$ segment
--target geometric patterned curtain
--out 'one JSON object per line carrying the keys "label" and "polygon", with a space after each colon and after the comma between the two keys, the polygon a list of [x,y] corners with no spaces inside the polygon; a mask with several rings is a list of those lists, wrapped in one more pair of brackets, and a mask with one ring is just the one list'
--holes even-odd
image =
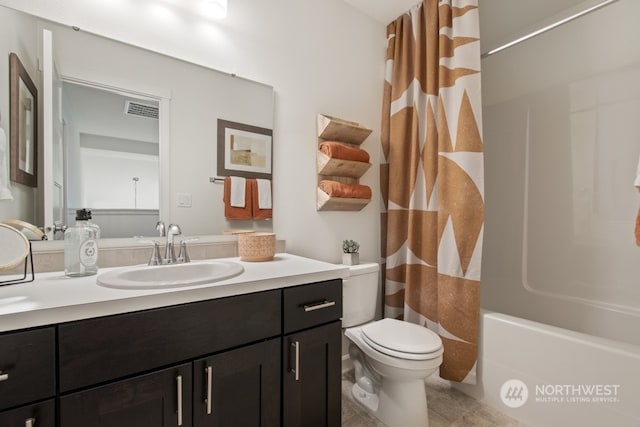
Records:
{"label": "geometric patterned curtain", "polygon": [[382,242],[385,315],[424,325],[439,334],[444,344],[444,356],[439,375],[446,379],[475,383],[479,321],[481,255],[484,218],[483,151],[482,141],[479,24],[477,0],[425,0],[420,4],[387,26],[388,44],[381,133],[382,153],[381,165],[382,213]]}

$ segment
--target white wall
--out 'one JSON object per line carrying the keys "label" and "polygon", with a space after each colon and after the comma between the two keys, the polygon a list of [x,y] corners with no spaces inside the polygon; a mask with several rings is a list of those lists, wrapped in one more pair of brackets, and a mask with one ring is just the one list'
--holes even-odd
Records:
{"label": "white wall", "polygon": [[[7,168],[7,175],[9,176],[10,117],[9,74],[9,52],[16,53],[39,91],[41,87],[41,76],[36,67],[38,43],[35,19],[29,17],[4,8],[0,8],[0,18],[5,36],[0,37],[0,52],[6,52],[6,55],[0,55],[0,127],[5,131],[7,142],[7,165],[0,165]],[[15,200],[0,200],[0,220],[11,219],[20,219],[37,224],[39,214],[36,209],[36,203],[37,189],[10,181],[9,187]],[[39,163],[42,158],[40,153]]]}
{"label": "white wall", "polygon": [[122,0],[115,2],[87,2],[83,0],[61,0],[54,3],[44,0],[1,0],[3,4],[103,35],[272,85],[277,93],[274,132],[274,228],[279,238],[286,239],[289,252],[335,262],[340,260],[340,240],[347,238],[358,240],[361,245],[361,259],[378,261],[379,257],[379,199],[378,168],[374,166],[360,181],[374,188],[374,200],[360,212],[317,212],[315,208],[315,150],[315,118],[317,113],[326,113],[359,122],[375,130],[363,146],[377,163],[379,156],[379,137],[386,33],[383,25],[363,15],[341,0],[229,0],[229,15],[224,21],[216,22],[158,0]]}
{"label": "white wall", "polygon": [[[158,191],[159,182],[158,175],[158,156],[85,148],[81,148],[81,156],[84,169],[83,180],[85,185],[80,204],[70,204],[71,208],[91,207],[93,209],[158,209],[159,204]],[[151,223],[147,229],[154,229]],[[134,177],[139,178],[137,182],[133,181]]]}

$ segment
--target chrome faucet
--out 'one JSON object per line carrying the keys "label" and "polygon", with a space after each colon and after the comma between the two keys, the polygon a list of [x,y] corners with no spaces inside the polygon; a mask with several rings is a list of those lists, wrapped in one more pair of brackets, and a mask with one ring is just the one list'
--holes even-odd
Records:
{"label": "chrome faucet", "polygon": [[165,225],[163,221],[158,221],[156,224],[156,230],[159,231],[160,237],[164,237],[166,236]]}
{"label": "chrome faucet", "polygon": [[180,227],[176,224],[170,224],[167,229],[166,235],[167,239],[166,243],[165,254],[163,262],[165,264],[172,264],[177,262],[174,250],[174,236],[182,234]]}

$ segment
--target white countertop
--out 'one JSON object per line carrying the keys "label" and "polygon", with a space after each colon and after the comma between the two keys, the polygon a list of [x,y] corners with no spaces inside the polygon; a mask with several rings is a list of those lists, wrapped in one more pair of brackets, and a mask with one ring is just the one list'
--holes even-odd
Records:
{"label": "white countertop", "polygon": [[[236,258],[222,258],[215,261],[236,261],[244,267],[244,272],[237,276],[210,284],[164,289],[138,290],[123,290],[104,287],[96,284],[97,275],[71,278],[64,276],[64,272],[38,273],[34,282],[0,287],[0,332],[59,323],[89,318],[154,308],[293,286],[302,284],[347,277],[349,273],[348,266],[327,263],[294,255],[282,253],[276,255],[273,261],[263,262],[243,262]],[[100,269],[99,274],[116,268]]]}

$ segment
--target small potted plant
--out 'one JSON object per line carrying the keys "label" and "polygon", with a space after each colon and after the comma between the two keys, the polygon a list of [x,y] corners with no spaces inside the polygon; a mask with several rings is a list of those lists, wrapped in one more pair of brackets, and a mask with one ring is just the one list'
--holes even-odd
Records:
{"label": "small potted plant", "polygon": [[359,245],[356,241],[352,240],[343,240],[342,245],[343,253],[342,260],[343,264],[348,265],[355,265],[359,264]]}

